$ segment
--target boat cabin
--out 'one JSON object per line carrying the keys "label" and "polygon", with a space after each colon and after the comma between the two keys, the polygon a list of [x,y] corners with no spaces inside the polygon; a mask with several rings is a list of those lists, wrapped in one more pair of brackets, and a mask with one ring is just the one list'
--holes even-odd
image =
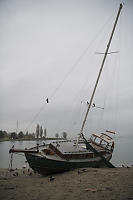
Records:
{"label": "boat cabin", "polygon": [[99,134],[92,134],[91,139],[90,137],[91,142],[102,147],[102,148],[106,149],[110,151],[113,151],[114,147],[114,142],[112,138],[106,134],[104,133],[100,133],[102,134],[97,135]]}
{"label": "boat cabin", "polygon": [[[86,145],[83,144],[85,143],[80,143],[77,145],[75,145],[75,143],[71,141],[57,141],[59,142],[54,142],[50,143],[48,149],[47,148],[43,149],[43,152],[48,156],[46,157],[51,156],[57,154],[60,158],[68,160],[82,159],[86,159],[95,158],[96,156],[96,155],[93,151],[89,150],[86,149]],[[105,155],[106,154],[106,150],[103,148],[97,145],[95,145],[95,149],[99,152],[100,152],[101,155]],[[91,141],[88,142],[91,143]]]}

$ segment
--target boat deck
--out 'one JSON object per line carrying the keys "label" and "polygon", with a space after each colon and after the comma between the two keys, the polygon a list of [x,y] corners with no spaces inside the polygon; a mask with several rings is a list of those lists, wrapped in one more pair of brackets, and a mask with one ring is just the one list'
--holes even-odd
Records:
{"label": "boat deck", "polygon": [[[51,146],[51,145],[56,149],[62,153],[63,154],[78,154],[85,153],[83,154],[94,153],[90,150],[87,150],[86,147],[87,146],[83,143],[81,143],[77,145],[73,142],[69,141],[71,142],[67,141],[69,142],[61,142],[55,143],[51,143],[50,148]],[[103,148],[92,143],[90,144],[98,151],[104,151],[104,149]]]}

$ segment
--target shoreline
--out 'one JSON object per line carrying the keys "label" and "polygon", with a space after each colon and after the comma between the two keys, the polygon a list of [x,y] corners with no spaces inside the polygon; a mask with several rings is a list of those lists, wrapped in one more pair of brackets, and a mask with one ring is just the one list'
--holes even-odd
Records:
{"label": "shoreline", "polygon": [[32,170],[22,169],[18,169],[14,171],[10,172],[6,169],[0,169],[0,196],[2,200],[7,200],[12,199],[17,200],[17,199],[21,200],[23,199],[34,200],[53,199],[57,200],[70,199],[76,200],[80,199],[87,200],[89,199],[94,200],[105,200],[103,199],[110,200],[133,200],[133,168],[116,168],[112,169],[108,168],[86,168],[84,169],[78,169],[58,174],[52,175],[52,177],[48,176],[44,177],[43,176],[33,172]]}
{"label": "shoreline", "polygon": [[9,141],[13,142],[20,141],[42,141],[45,140],[43,141],[50,140],[64,140],[64,138],[38,138],[40,139],[34,138],[29,138],[15,139],[10,139],[6,138],[4,139],[0,139],[0,142],[4,142]]}

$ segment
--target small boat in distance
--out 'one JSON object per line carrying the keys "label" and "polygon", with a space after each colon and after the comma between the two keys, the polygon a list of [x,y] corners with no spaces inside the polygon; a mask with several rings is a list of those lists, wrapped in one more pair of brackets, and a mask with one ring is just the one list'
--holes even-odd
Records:
{"label": "small boat in distance", "polygon": [[49,144],[38,145],[35,147],[28,149],[14,149],[14,147],[9,150],[9,153],[13,154],[14,153],[24,153],[30,167],[35,171],[43,175],[45,175],[62,172],[78,168],[96,167],[100,167],[105,166],[112,168],[115,167],[109,162],[112,156],[114,148],[114,142],[112,138],[107,134],[115,134],[111,131],[107,131],[104,133],[96,134],[92,134],[88,141],[84,136],[83,131],[89,111],[93,104],[93,100],[99,80],[102,72],[105,61],[107,56],[112,39],[115,30],[120,14],[122,8],[122,4],[120,4],[116,19],[105,51],[103,59],[95,85],[87,109],[79,135],[77,140],[66,140],[50,142]]}

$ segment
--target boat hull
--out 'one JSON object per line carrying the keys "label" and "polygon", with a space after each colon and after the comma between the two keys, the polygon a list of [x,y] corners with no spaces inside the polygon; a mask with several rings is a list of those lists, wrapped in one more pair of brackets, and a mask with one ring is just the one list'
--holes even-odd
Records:
{"label": "boat hull", "polygon": [[[45,176],[51,174],[63,172],[71,170],[78,168],[84,168],[93,167],[97,168],[105,166],[104,165],[104,164],[100,157],[99,157],[92,159],[81,161],[83,160],[77,160],[73,161],[69,160],[69,161],[60,160],[56,160],[50,159],[36,155],[35,154],[25,153],[25,156],[28,162],[30,167],[35,171]],[[106,156],[106,159],[109,161],[113,155],[108,153]]]}

